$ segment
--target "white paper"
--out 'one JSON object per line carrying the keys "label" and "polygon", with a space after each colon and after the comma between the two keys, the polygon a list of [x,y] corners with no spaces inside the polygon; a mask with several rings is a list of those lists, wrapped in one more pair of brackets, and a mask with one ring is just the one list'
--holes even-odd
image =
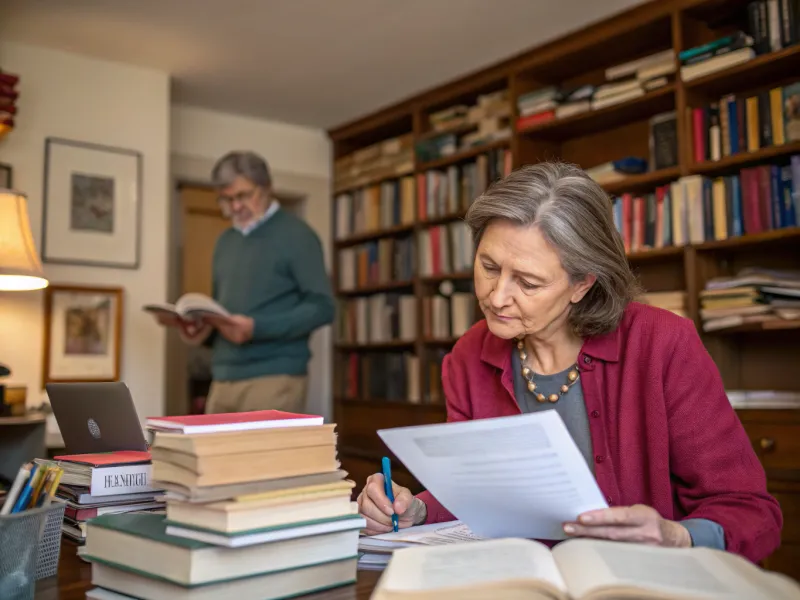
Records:
{"label": "white paper", "polygon": [[457,518],[469,526],[473,533],[483,538],[520,537],[557,540],[566,538],[562,528],[564,522],[574,520],[582,512],[608,506],[591,472],[557,412],[551,410],[509,417],[379,430],[380,437],[424,487]]}
{"label": "white paper", "polygon": [[417,526],[401,529],[397,532],[392,532],[370,536],[362,536],[359,540],[359,550],[388,553],[400,548],[418,545],[447,545],[483,539],[473,533],[468,526],[456,520],[444,523],[436,523]]}

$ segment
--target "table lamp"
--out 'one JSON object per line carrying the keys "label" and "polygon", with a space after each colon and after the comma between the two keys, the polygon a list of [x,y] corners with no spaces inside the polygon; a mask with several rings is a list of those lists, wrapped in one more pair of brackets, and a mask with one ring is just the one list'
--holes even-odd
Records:
{"label": "table lamp", "polygon": [[[0,293],[7,291],[25,291],[42,289],[48,285],[34,244],[29,221],[25,196],[21,193],[5,189],[0,189]],[[0,378],[9,375],[11,370],[0,362]],[[0,385],[0,413],[4,407],[4,386]]]}

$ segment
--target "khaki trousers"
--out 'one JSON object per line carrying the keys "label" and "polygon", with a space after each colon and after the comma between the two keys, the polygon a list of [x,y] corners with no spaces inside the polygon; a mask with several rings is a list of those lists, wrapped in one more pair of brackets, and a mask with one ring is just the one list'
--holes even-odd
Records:
{"label": "khaki trousers", "polygon": [[219,413],[242,412],[272,409],[298,413],[305,413],[307,382],[307,376],[272,375],[237,381],[214,381],[211,385],[206,406],[206,414]]}

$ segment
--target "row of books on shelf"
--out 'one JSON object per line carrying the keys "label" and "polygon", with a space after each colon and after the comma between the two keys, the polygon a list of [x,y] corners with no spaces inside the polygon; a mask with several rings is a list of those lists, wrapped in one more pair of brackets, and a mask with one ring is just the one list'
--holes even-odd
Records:
{"label": "row of books on shelf", "polygon": [[338,270],[338,285],[340,290],[352,290],[368,286],[411,281],[416,271],[416,254],[412,236],[385,238],[368,242],[355,246],[341,249],[336,257]]}
{"label": "row of books on shelf", "polygon": [[363,352],[341,353],[335,356],[335,371],[338,375],[334,383],[334,395],[339,398],[419,404],[444,404],[444,398],[441,381],[441,365],[447,351],[443,349],[430,349],[424,353],[423,359],[411,352]]}
{"label": "row of books on shelf", "polygon": [[422,230],[418,234],[419,275],[425,277],[467,272],[472,268],[474,253],[474,241],[468,225],[463,221],[455,221],[445,225],[435,226]]}
{"label": "row of books on shelf", "polygon": [[404,225],[412,225],[417,218],[422,221],[451,216],[456,217],[464,213],[472,202],[494,181],[510,173],[512,164],[510,149],[494,149],[478,156],[474,160],[440,169],[432,169],[414,176],[408,176],[376,183],[360,189],[339,193],[335,196],[335,235],[337,240],[345,240],[349,237],[385,230]]}
{"label": "row of books on shelf", "polygon": [[[357,540],[364,523],[351,499],[353,484],[338,467],[335,424],[324,424],[321,416],[257,410],[249,413],[148,418],[147,425],[156,435],[149,452],[122,452],[58,457],[58,462],[76,483],[65,487],[65,535],[85,543],[78,554],[91,563],[93,589],[87,592],[87,598],[131,597],[158,598],[262,597],[264,589],[286,598],[355,581]],[[102,481],[123,481],[127,495],[159,496],[146,502],[124,504],[118,499],[120,489],[108,494]],[[68,488],[87,488],[77,495]]]}
{"label": "row of books on shelf", "polygon": [[728,95],[706,107],[692,109],[692,147],[695,162],[712,161],[743,152],[754,152],[761,149],[800,141],[800,81],[788,85],[775,87],[753,94],[737,96]]}
{"label": "row of books on shelf", "polygon": [[475,160],[458,165],[452,165],[444,169],[432,169],[418,175],[417,200],[418,218],[422,221],[457,214],[466,211],[473,201],[493,182],[509,174],[512,167],[512,157],[510,149],[493,149],[484,154],[479,155]]}
{"label": "row of books on shelf", "polygon": [[635,252],[647,249],[700,243],[797,226],[800,213],[800,155],[794,155],[786,165],[763,165],[743,169],[737,174],[712,178],[699,175],[686,176],[670,184],[657,187],[655,193],[642,195],[624,194],[613,199],[613,214],[616,227],[622,236],[626,251]]}
{"label": "row of books on shelf", "polygon": [[404,225],[413,225],[416,217],[414,182],[413,174],[402,178],[388,180],[344,193],[337,194],[335,198],[335,235],[337,240],[364,233],[378,231]]}
{"label": "row of books on shelf", "polygon": [[704,331],[714,331],[747,326],[754,326],[764,330],[775,329],[800,328],[800,272],[749,267],[740,271],[733,276],[716,277],[709,280],[700,295],[700,315]]}
{"label": "row of books on shelf", "polygon": [[[700,317],[704,331],[715,331],[755,324],[762,329],[783,329],[800,326],[800,272],[749,267],[732,276],[723,276],[710,279],[700,294]],[[387,342],[399,339],[415,341],[417,320],[415,297],[409,295],[399,297],[406,300],[407,329],[402,329],[386,315],[384,301],[360,298],[347,303],[339,313],[339,340],[360,344]],[[448,341],[459,338],[474,324],[478,315],[473,292],[461,291],[445,295],[435,294],[422,299],[422,334],[425,339]],[[688,319],[687,294],[682,290],[643,293],[637,300],[672,312]],[[400,304],[390,300],[388,304]]]}
{"label": "row of books on shelf", "polygon": [[[418,309],[416,296],[409,294],[381,293],[363,297],[339,300],[336,321],[336,338],[338,343],[364,345],[397,342],[414,343],[418,334]],[[462,336],[476,320],[476,308],[474,294],[469,291],[452,291],[446,294],[440,293],[424,297],[421,304],[422,322],[422,334],[426,339],[439,340],[448,340]]]}
{"label": "row of books on shelf", "polygon": [[417,336],[417,299],[413,294],[379,293],[364,297],[338,300],[336,324],[336,338],[339,343],[354,344],[371,344],[391,342],[414,342]]}
{"label": "row of books on shelf", "polygon": [[423,163],[438,160],[476,147],[511,138],[510,122],[511,114],[508,89],[503,89],[479,95],[474,104],[458,103],[433,112],[428,117],[430,128],[424,139],[416,141],[415,149],[417,160]]}
{"label": "row of books on shelf", "polygon": [[340,290],[352,290],[360,287],[387,284],[394,282],[410,282],[417,272],[422,277],[464,273],[472,268],[474,244],[470,229],[464,221],[454,221],[444,225],[432,226],[418,232],[418,243],[415,250],[414,236],[386,237],[339,250],[336,258],[338,269],[338,284]]}

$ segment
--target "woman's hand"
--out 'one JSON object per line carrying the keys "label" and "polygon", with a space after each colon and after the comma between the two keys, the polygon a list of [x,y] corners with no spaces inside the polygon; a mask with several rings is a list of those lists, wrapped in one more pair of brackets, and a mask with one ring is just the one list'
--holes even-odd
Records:
{"label": "woman's hand", "polygon": [[578,516],[577,522],[564,523],[564,532],[571,537],[588,537],[671,547],[689,547],[693,544],[689,532],[681,523],[662,518],[656,510],[646,505],[634,505],[627,507],[614,507],[586,512]]}
{"label": "woman's hand", "polygon": [[378,473],[370,476],[357,499],[360,514],[364,517],[367,523],[364,533],[368,535],[375,535],[392,531],[392,514],[396,513],[399,518],[399,527],[404,528],[424,523],[427,516],[427,507],[422,501],[414,497],[408,489],[392,483],[393,493],[395,500],[393,506],[384,492],[384,478],[382,474]]}

